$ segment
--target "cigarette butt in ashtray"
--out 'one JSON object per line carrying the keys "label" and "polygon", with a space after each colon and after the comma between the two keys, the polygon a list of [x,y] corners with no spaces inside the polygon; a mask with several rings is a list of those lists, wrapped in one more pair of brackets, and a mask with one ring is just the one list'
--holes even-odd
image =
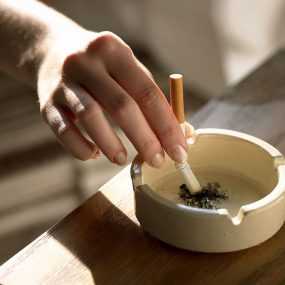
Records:
{"label": "cigarette butt in ashtray", "polygon": [[[185,128],[184,100],[183,85],[183,76],[180,74],[172,74],[169,76],[170,86],[170,100],[173,111],[181,127],[184,134],[186,133]],[[186,160],[181,163],[175,163],[176,168],[178,169],[182,176],[191,194],[197,193],[201,191],[201,186],[198,180],[194,174],[190,166]]]}

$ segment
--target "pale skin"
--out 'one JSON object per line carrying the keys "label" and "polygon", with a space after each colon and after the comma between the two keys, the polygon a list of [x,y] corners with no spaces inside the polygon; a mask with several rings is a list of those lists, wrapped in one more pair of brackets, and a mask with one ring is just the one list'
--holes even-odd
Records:
{"label": "pale skin", "polygon": [[[15,77],[24,81],[33,87],[37,88],[41,114],[60,142],[73,156],[81,160],[95,159],[101,151],[112,162],[122,165],[126,163],[127,157],[127,150],[107,120],[104,113],[108,114],[121,128],[144,160],[151,166],[159,167],[163,164],[165,152],[175,161],[180,162],[185,159],[187,144],[180,127],[165,97],[152,77],[150,73],[135,56],[130,48],[121,38],[110,32],[92,32],[83,28],[63,15],[34,0],[0,0],[0,68]],[[88,140],[78,128],[75,122],[81,125],[88,135]],[[188,124],[186,130],[187,136],[191,136],[191,128]]]}

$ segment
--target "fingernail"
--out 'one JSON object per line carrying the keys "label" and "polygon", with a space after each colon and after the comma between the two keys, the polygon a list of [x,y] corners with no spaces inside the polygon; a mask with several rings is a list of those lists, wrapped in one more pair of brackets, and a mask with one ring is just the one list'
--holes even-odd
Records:
{"label": "fingernail", "polygon": [[123,152],[119,152],[115,157],[114,161],[116,162],[114,163],[118,163],[116,164],[122,165],[126,164],[127,158],[125,153]]}
{"label": "fingernail", "polygon": [[187,154],[187,153],[184,148],[180,145],[176,145],[171,149],[170,153],[171,157],[177,162],[181,163],[187,160],[188,155]]}
{"label": "fingernail", "polygon": [[156,153],[153,157],[151,161],[151,166],[155,167],[156,168],[160,168],[162,165],[164,161],[164,158],[162,154],[160,153]]}

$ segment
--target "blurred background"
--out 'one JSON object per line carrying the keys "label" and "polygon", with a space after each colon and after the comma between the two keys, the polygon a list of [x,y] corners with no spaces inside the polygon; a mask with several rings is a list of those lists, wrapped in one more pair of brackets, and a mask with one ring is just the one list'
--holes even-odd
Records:
{"label": "blurred background", "polygon": [[[192,114],[197,111],[210,99],[221,95],[226,87],[238,81],[284,44],[285,38],[283,29],[285,16],[285,2],[281,0],[268,1],[264,0],[241,1],[211,0],[200,1],[188,0],[173,1],[169,0],[82,0],[78,1],[58,0],[44,0],[46,4],[55,8],[88,29],[96,31],[110,30],[122,37],[133,49],[138,58],[149,68],[158,83],[167,95],[168,91],[168,74],[176,72],[183,73],[185,80],[186,107],[190,120]],[[92,195],[99,187],[118,172],[122,168],[110,164],[103,156],[94,161],[80,162],[70,157],[56,141],[52,133],[42,121],[39,112],[36,93],[22,84],[1,73],[0,80],[0,253],[0,264],[2,263]],[[126,139],[121,135],[129,150],[129,162],[134,157],[135,151]]]}

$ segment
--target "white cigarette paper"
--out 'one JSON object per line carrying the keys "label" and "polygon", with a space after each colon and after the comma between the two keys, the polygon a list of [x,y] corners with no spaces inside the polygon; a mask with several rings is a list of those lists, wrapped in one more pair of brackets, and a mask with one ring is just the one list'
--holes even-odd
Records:
{"label": "white cigarette paper", "polygon": [[193,172],[190,166],[186,160],[185,162],[181,163],[175,163],[176,167],[179,171],[182,176],[182,177],[190,192],[190,193],[194,194],[201,191],[201,187],[199,182]]}
{"label": "white cigarette paper", "polygon": [[[177,168],[182,176],[183,180],[187,186],[191,194],[194,194],[201,191],[201,186],[198,180],[194,174],[187,160],[182,163],[175,163],[176,168]],[[183,134],[185,135],[185,123],[181,123],[183,124],[180,124]]]}

